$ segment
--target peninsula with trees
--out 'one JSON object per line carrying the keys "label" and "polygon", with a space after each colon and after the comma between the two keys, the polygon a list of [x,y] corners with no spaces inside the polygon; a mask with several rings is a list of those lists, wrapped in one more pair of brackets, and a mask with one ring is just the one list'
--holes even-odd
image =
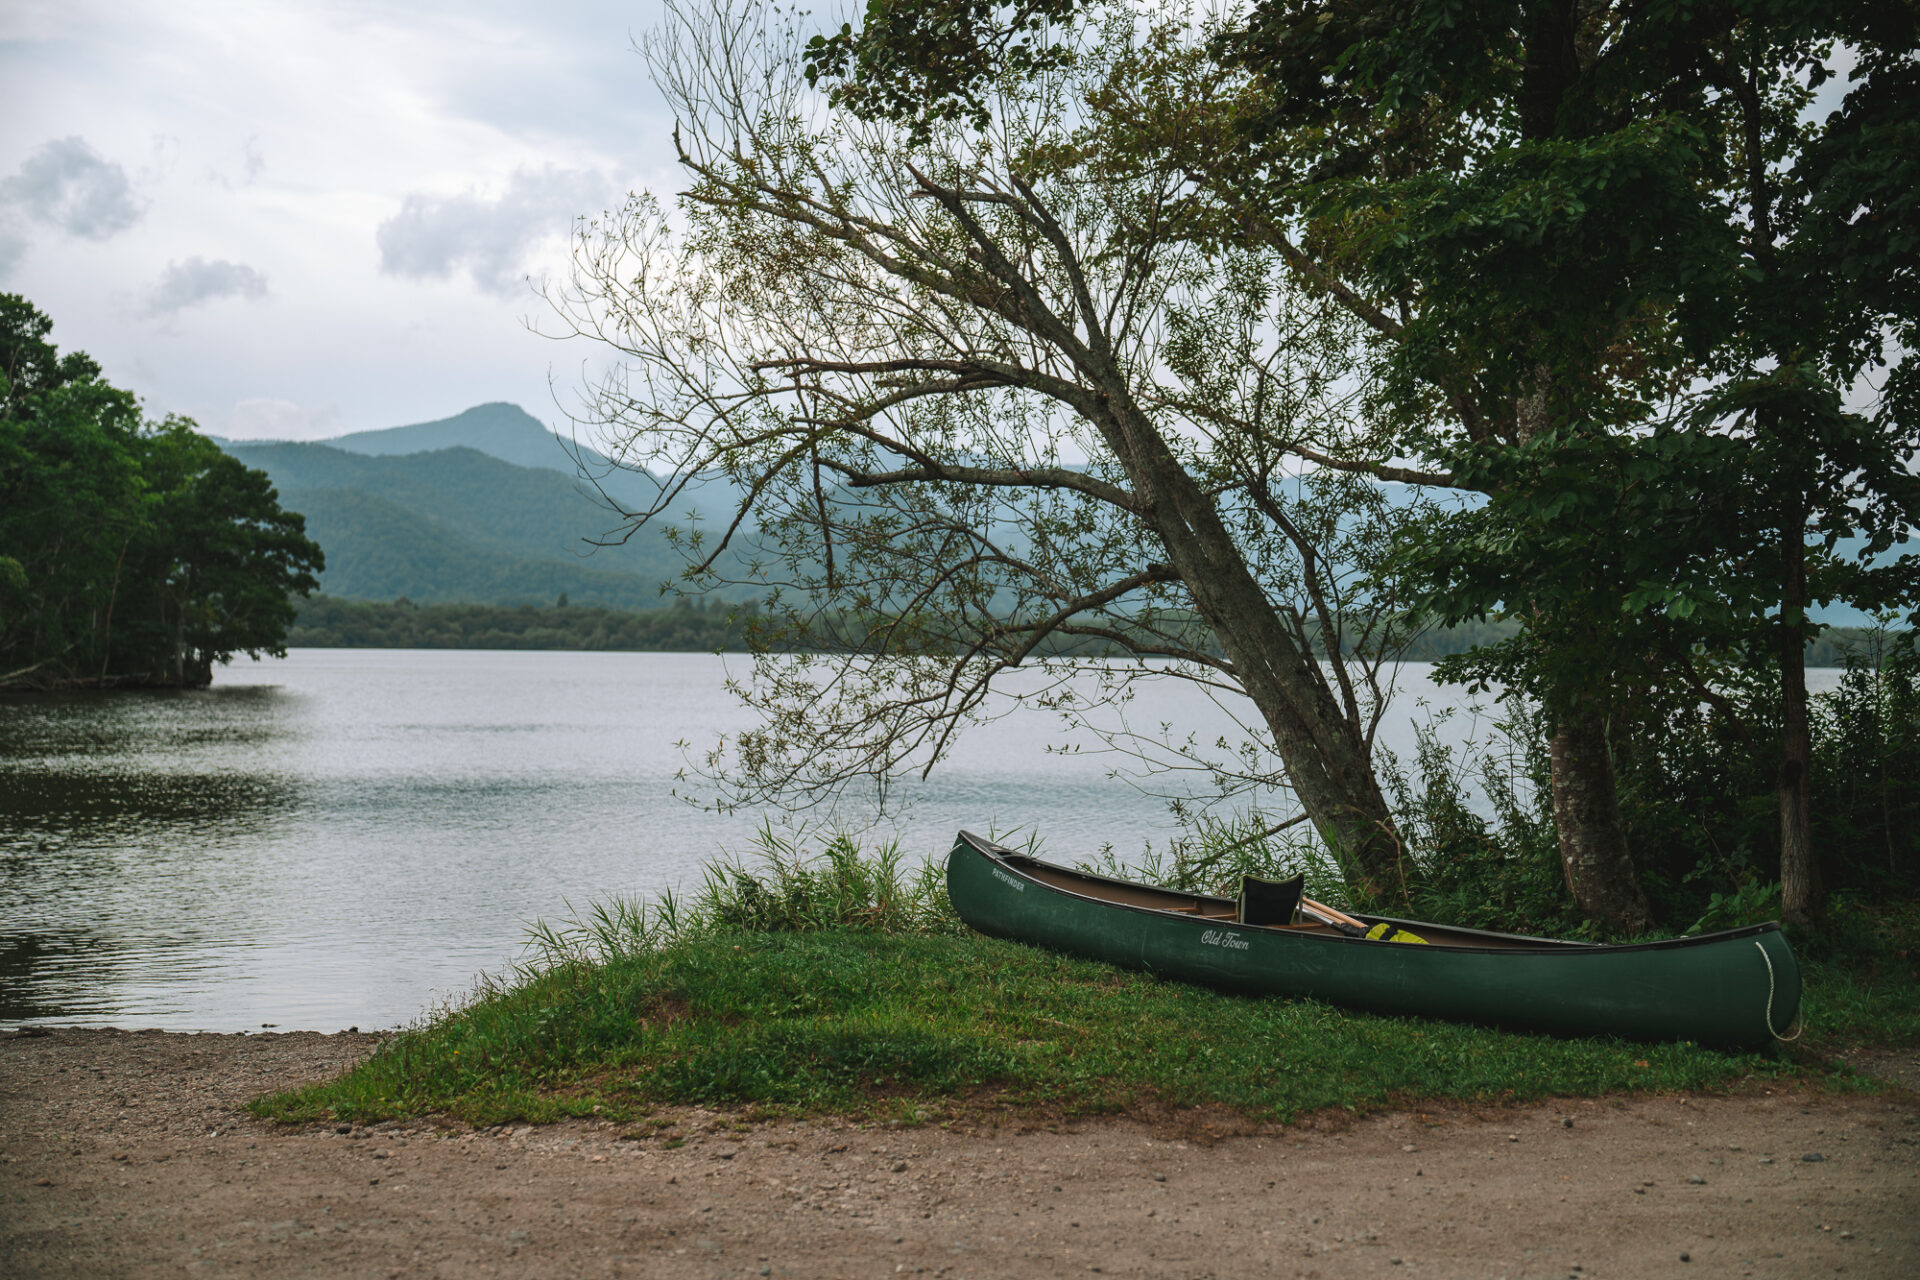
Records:
{"label": "peninsula with trees", "polygon": [[205,686],[215,665],[239,654],[282,654],[296,598],[315,590],[325,557],[298,514],[284,510],[268,476],[230,456],[183,417],[148,418],[133,395],[106,382],[97,363],[80,352],[61,353],[48,339],[53,322],[19,295],[0,295],[0,686],[54,687]]}

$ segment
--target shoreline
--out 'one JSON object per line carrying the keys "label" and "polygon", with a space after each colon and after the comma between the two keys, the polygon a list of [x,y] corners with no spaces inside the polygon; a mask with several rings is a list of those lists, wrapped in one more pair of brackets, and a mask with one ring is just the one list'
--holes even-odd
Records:
{"label": "shoreline", "polygon": [[745,1113],[662,1107],[632,1126],[593,1120],[480,1128],[430,1119],[369,1125],[268,1125],[239,1109],[251,1096],[337,1073],[373,1049],[381,1033],[47,1030],[0,1036],[0,1270],[10,1275],[849,1275],[1008,1276],[1052,1273],[1367,1276],[1500,1274],[1669,1275],[1685,1256],[1702,1274],[1904,1276],[1920,1269],[1920,1101],[1910,1091],[1852,1097],[1785,1090],[1751,1096],[1609,1097],[1378,1113],[1233,1134],[1208,1116],[971,1119],[951,1127],[894,1128],[835,1119],[753,1121]]}

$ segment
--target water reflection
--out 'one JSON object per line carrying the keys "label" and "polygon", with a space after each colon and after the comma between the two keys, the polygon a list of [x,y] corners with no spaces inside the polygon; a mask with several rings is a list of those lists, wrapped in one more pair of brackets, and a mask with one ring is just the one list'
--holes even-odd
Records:
{"label": "water reflection", "polygon": [[10,930],[0,938],[0,1022],[46,1021],[67,1024],[111,1024],[133,1013],[137,1025],[149,1025],[188,1012],[178,1001],[170,1000],[165,993],[197,975],[206,975],[219,969],[205,938],[189,932],[174,936],[156,932],[133,943],[78,930],[23,934]]}
{"label": "water reflection", "polygon": [[258,774],[132,772],[122,768],[85,772],[69,769],[38,769],[9,762],[6,798],[0,804],[8,829],[0,835],[0,848],[26,844],[44,850],[77,842],[88,843],[147,835],[219,839],[258,832],[261,825],[300,806],[303,790],[295,779]]}
{"label": "water reflection", "polygon": [[[12,934],[0,938],[0,1021],[71,1020],[116,1012],[109,1004],[102,1006],[98,970],[112,962],[111,947],[103,948],[99,939],[72,932],[68,934]],[[76,969],[80,974],[78,983],[73,980]]]}

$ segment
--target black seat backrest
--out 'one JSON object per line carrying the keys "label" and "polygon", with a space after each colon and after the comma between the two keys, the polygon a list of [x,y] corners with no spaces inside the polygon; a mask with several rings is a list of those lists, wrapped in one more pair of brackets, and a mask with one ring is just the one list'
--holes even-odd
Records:
{"label": "black seat backrest", "polygon": [[1288,925],[1293,923],[1303,894],[1304,874],[1299,874],[1285,880],[1270,880],[1243,874],[1238,902],[1238,918],[1240,923],[1250,925]]}

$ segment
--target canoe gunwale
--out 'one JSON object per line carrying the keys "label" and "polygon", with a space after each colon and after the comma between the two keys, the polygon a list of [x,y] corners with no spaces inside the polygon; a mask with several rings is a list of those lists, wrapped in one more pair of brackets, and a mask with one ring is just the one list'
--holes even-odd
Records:
{"label": "canoe gunwale", "polygon": [[[1386,923],[1418,933],[1422,928],[1486,938],[1495,945],[1477,946],[1430,942],[1419,951],[1508,956],[1538,956],[1615,955],[1632,952],[1686,949],[1779,932],[1779,922],[1766,922],[1707,934],[1685,935],[1643,942],[1610,944],[1556,940],[1376,915],[1358,915],[1369,924]],[[1013,876],[1048,892],[1116,910],[1181,921],[1203,928],[1221,928],[1221,920],[1080,893],[1027,873],[1020,864],[1028,862],[1083,881],[1165,893],[1170,896],[1232,906],[1235,900],[1211,894],[1169,890],[1055,864],[993,843],[963,829],[958,838]],[[1382,946],[1380,941],[1334,933],[1289,933],[1300,941],[1369,947]],[[1230,921],[1234,928],[1278,933],[1282,930]]]}

